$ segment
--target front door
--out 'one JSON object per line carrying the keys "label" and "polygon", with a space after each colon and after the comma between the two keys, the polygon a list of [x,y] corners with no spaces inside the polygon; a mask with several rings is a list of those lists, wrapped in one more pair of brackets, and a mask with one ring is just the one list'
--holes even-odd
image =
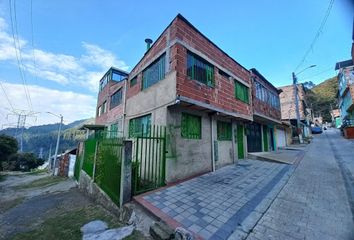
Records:
{"label": "front door", "polygon": [[241,125],[237,125],[237,143],[238,155],[238,159],[244,159],[244,144],[243,140],[244,132],[244,127]]}
{"label": "front door", "polygon": [[251,123],[253,124],[247,124],[246,128],[247,142],[247,148],[248,152],[261,152],[262,150],[262,142],[261,131],[261,127],[260,125],[256,123]]}

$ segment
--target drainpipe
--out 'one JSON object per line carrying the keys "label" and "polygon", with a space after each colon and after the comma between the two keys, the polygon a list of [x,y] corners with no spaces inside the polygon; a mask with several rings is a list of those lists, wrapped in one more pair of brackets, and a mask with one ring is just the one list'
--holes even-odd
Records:
{"label": "drainpipe", "polygon": [[146,40],[145,38],[146,48],[147,48],[146,50],[147,52],[150,48],[153,41],[151,39],[147,38]]}
{"label": "drainpipe", "polygon": [[130,78],[127,78],[124,82],[124,89],[123,104],[123,110],[122,125],[122,135],[124,138],[125,130],[124,132],[125,128],[125,124],[126,112],[126,95],[127,91],[128,79]]}
{"label": "drainpipe", "polygon": [[215,169],[215,154],[214,143],[215,139],[214,130],[214,117],[213,117],[215,113],[211,113],[213,114],[210,114],[210,122],[211,126],[210,124],[211,134],[211,152],[212,166],[212,170],[214,173]]}
{"label": "drainpipe", "polygon": [[232,150],[233,164],[237,164],[237,159],[235,155],[236,155],[235,144],[235,138],[236,140],[235,133],[235,123],[233,119],[231,120],[232,132]]}

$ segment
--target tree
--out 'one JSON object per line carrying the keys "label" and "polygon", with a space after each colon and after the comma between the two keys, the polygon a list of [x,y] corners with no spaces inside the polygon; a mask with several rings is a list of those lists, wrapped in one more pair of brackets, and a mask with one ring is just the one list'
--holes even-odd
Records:
{"label": "tree", "polygon": [[18,153],[11,155],[9,158],[9,170],[22,171],[28,171],[37,167],[43,164],[44,162],[44,160],[36,157],[33,153]]}
{"label": "tree", "polygon": [[8,161],[9,156],[16,153],[18,150],[18,144],[16,139],[10,136],[4,135],[5,134],[0,134],[0,170],[2,170],[3,161],[4,162]]}

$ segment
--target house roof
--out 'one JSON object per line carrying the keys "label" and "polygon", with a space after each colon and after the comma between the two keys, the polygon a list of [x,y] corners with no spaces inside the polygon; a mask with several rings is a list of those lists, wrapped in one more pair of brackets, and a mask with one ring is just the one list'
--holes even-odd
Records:
{"label": "house roof", "polygon": [[186,23],[186,24],[194,30],[203,37],[214,46],[238,65],[247,71],[249,71],[248,69],[243,66],[230,56],[213,42],[201,32],[184,17],[179,13],[177,15],[170,23],[162,32],[159,36],[153,43],[149,49],[145,52],[143,56],[138,62],[132,69],[131,71],[133,71],[139,64],[143,59],[148,52],[152,49],[156,42],[161,38],[164,33],[172,24],[175,20],[175,19],[179,19]]}
{"label": "house roof", "polygon": [[282,89],[279,89],[277,88],[270,82],[255,68],[251,68],[250,71],[259,77],[264,81],[270,85],[268,86],[270,86],[275,90],[279,93],[278,94],[282,92]]}
{"label": "house roof", "polygon": [[353,66],[353,60],[351,59],[349,60],[343,61],[341,62],[337,62],[335,66],[335,70],[339,70],[339,69],[351,66]]}
{"label": "house roof", "polygon": [[80,130],[88,130],[86,129],[91,130],[102,130],[106,127],[103,125],[89,124],[85,124],[78,129]]}

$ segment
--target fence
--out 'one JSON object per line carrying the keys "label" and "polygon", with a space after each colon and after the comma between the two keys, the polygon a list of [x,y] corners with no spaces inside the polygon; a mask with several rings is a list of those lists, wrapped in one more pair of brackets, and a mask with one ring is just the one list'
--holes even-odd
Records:
{"label": "fence", "polygon": [[134,154],[133,161],[133,191],[134,195],[135,195],[152,190],[162,186],[165,184],[165,166],[166,138],[166,127],[162,126],[152,126],[146,129],[149,130],[135,136],[133,150]]}
{"label": "fence", "polygon": [[111,136],[117,136],[106,131],[101,131],[93,135],[83,142],[83,151],[79,151],[75,167],[74,176],[78,181],[80,177],[80,171],[81,169],[87,173],[91,178],[111,199],[115,203],[119,206],[120,196],[121,172],[122,160],[123,138],[113,137]]}

